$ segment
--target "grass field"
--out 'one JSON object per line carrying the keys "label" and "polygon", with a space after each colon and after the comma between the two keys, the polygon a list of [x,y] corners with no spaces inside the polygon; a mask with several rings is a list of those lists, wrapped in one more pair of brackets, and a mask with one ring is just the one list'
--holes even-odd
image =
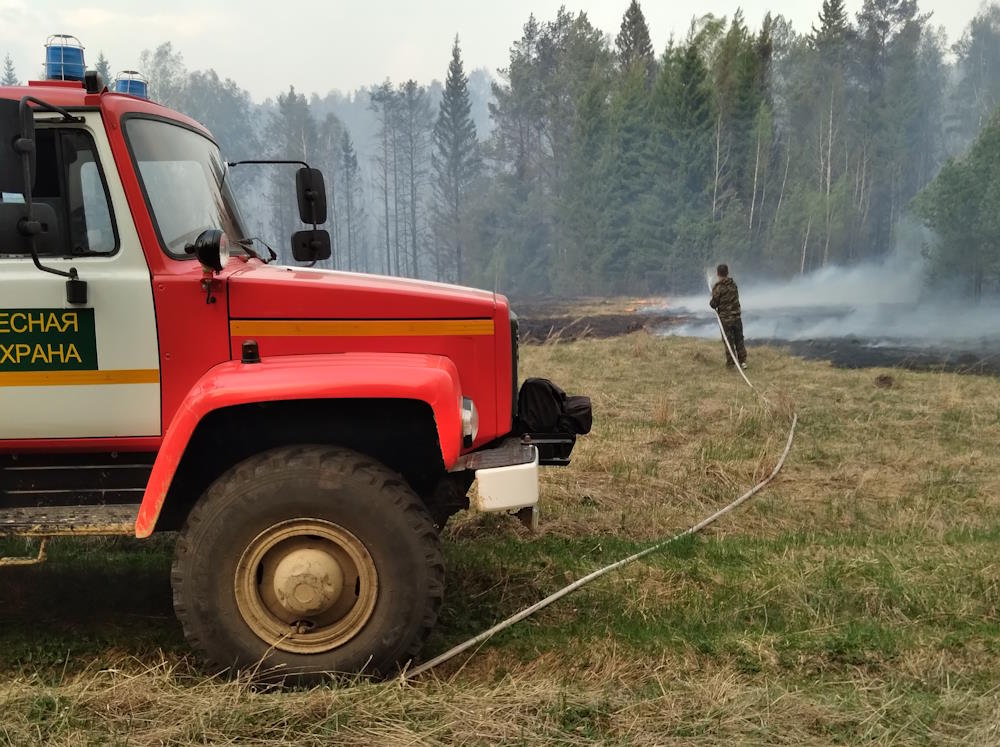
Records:
{"label": "grass field", "polygon": [[[524,349],[522,375],[544,375],[595,400],[595,430],[579,444],[572,468],[543,473],[543,528],[534,537],[509,517],[461,515],[447,529],[448,595],[440,622],[424,652],[435,654],[593,569],[687,526],[739,494],[771,469],[783,445],[792,408],[800,414],[799,434],[784,473],[766,493],[707,532],[593,584],[414,684],[359,682],[353,687],[262,693],[240,682],[207,677],[190,658],[169,604],[170,538],[144,544],[121,540],[55,543],[47,566],[0,570],[0,743],[15,744],[565,744],[1000,744],[1000,382],[995,378],[880,370],[843,371],[764,348],[751,350],[752,375],[778,407],[768,413],[723,365],[719,343],[637,336]],[[7,542],[6,550],[26,550],[23,542]]]}

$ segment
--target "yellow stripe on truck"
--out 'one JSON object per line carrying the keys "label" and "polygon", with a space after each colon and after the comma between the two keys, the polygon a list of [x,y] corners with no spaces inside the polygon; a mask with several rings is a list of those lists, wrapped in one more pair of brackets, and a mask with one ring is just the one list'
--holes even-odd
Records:
{"label": "yellow stripe on truck", "polygon": [[44,387],[67,386],[90,386],[132,384],[157,384],[161,381],[159,369],[136,369],[134,370],[96,370],[16,372],[0,372],[0,387]]}
{"label": "yellow stripe on truck", "polygon": [[452,319],[448,320],[235,320],[230,323],[231,336],[238,337],[403,337],[428,336],[491,336],[495,333],[493,319]]}

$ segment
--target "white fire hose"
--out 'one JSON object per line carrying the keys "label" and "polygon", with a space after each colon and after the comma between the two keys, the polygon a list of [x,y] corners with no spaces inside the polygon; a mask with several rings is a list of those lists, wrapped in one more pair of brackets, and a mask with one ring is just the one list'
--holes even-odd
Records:
{"label": "white fire hose", "polygon": [[[512,626],[598,578],[621,568],[660,550],[686,536],[697,534],[724,516],[748,501],[772,482],[781,470],[792,447],[797,423],[797,413],[793,413],[786,444],[780,458],[771,473],[752,488],[729,504],[685,530],[644,550],[592,572],[486,630],[424,663],[403,672],[402,679],[411,680],[475,646],[483,643],[496,634]],[[741,367],[737,363],[737,369],[750,389],[767,405],[771,406],[770,402],[749,380]],[[727,349],[733,361],[738,361],[717,312],[716,316]],[[709,286],[711,290],[711,281],[709,276]]]}

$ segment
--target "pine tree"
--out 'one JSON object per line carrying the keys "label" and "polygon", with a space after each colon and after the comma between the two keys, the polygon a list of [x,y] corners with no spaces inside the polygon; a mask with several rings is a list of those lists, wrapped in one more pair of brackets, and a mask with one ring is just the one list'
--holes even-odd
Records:
{"label": "pine tree", "polygon": [[96,71],[100,74],[105,84],[109,86],[112,84],[112,75],[110,65],[102,49],[98,57],[95,67]]}
{"label": "pine tree", "polygon": [[934,232],[934,241],[927,247],[931,270],[941,278],[958,278],[966,281],[972,299],[977,302],[981,300],[985,288],[1000,275],[1000,246],[996,239],[1000,229],[1000,221],[995,207],[1000,197],[1000,112],[998,110],[962,159],[949,161],[930,184],[913,200],[916,211]]}
{"label": "pine tree", "polygon": [[378,134],[379,150],[375,159],[378,170],[378,183],[383,202],[383,223],[385,246],[385,275],[393,274],[393,245],[392,230],[394,223],[397,229],[395,247],[396,273],[399,274],[398,211],[398,174],[397,133],[398,106],[397,95],[388,79],[379,86],[372,88],[369,93],[369,107],[376,115],[379,127]]}
{"label": "pine tree", "polygon": [[[267,127],[266,140],[272,145],[271,156],[277,159],[310,161],[319,155],[317,124],[310,110],[306,97],[296,92],[294,86],[290,86],[288,92],[278,96],[275,110]],[[299,226],[299,216],[293,193],[289,189],[289,178],[294,174],[289,166],[284,169],[273,169],[269,175],[272,203],[275,207],[272,219],[272,235],[288,236]]]}
{"label": "pine tree", "polygon": [[0,85],[7,86],[15,86],[19,85],[19,80],[11,57],[8,53],[4,58],[2,78],[0,78]]}
{"label": "pine tree", "polygon": [[637,0],[631,0],[631,4],[624,15],[620,31],[616,39],[616,47],[619,63],[623,71],[627,71],[634,65],[641,65],[646,69],[647,81],[650,83],[655,72],[655,59],[649,30],[645,17]]}
{"label": "pine tree", "polygon": [[400,87],[402,146],[407,196],[407,222],[410,257],[410,271],[414,277],[419,277],[419,268],[418,247],[420,243],[420,223],[421,193],[426,176],[425,168],[429,136],[433,125],[433,116],[427,97],[426,89],[411,79]]}
{"label": "pine tree", "polygon": [[822,52],[829,47],[841,44],[846,37],[850,28],[847,12],[844,6],[844,0],[823,0],[823,5],[819,17],[819,27],[813,26],[810,39],[816,48]]}
{"label": "pine tree", "polygon": [[[454,257],[455,275],[457,282],[461,283],[464,275],[462,223],[466,207],[465,200],[467,190],[479,172],[480,164],[476,128],[471,116],[471,108],[467,77],[464,72],[459,40],[456,35],[438,116],[433,135],[435,150],[432,162],[435,174],[436,219],[435,232],[439,244],[445,246]],[[440,280],[443,268],[439,260],[437,269]]]}
{"label": "pine tree", "polygon": [[961,152],[983,127],[1000,101],[1000,5],[992,4],[974,18],[963,35],[953,48],[957,58],[955,70],[959,77],[957,85],[951,94],[951,113],[949,117],[949,128],[953,141],[951,145],[953,152]]}
{"label": "pine tree", "polygon": [[560,232],[565,237],[563,242],[567,247],[568,260],[553,279],[554,291],[564,293],[600,293],[603,278],[594,271],[595,263],[605,248],[606,191],[609,167],[602,157],[609,133],[608,108],[609,82],[599,70],[594,70],[588,86],[580,100],[573,135],[573,141],[567,167],[567,178],[560,207]]}
{"label": "pine tree", "polygon": [[345,130],[342,136],[339,173],[342,181],[341,189],[343,197],[345,229],[344,242],[346,250],[346,263],[346,270],[351,271],[360,268],[361,263],[356,261],[356,252],[360,247],[359,236],[362,226],[359,166],[356,152],[349,132]]}
{"label": "pine tree", "polygon": [[609,136],[604,159],[608,165],[607,206],[612,214],[608,224],[607,243],[604,251],[598,260],[600,268],[614,292],[620,292],[638,282],[644,282],[644,275],[663,240],[663,214],[653,188],[656,164],[649,98],[646,91],[644,71],[637,65],[628,70],[619,88],[612,97],[609,108]]}

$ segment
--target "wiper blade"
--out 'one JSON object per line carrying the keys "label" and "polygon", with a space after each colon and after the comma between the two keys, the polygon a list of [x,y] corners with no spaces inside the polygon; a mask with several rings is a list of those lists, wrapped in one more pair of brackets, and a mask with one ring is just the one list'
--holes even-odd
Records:
{"label": "wiper blade", "polygon": [[[258,237],[249,238],[236,240],[231,242],[241,247],[249,256],[258,259],[266,264],[277,259],[278,255],[274,251],[265,241]],[[255,241],[260,242],[267,250],[269,254],[269,259],[265,259],[259,255],[253,247]]]}

